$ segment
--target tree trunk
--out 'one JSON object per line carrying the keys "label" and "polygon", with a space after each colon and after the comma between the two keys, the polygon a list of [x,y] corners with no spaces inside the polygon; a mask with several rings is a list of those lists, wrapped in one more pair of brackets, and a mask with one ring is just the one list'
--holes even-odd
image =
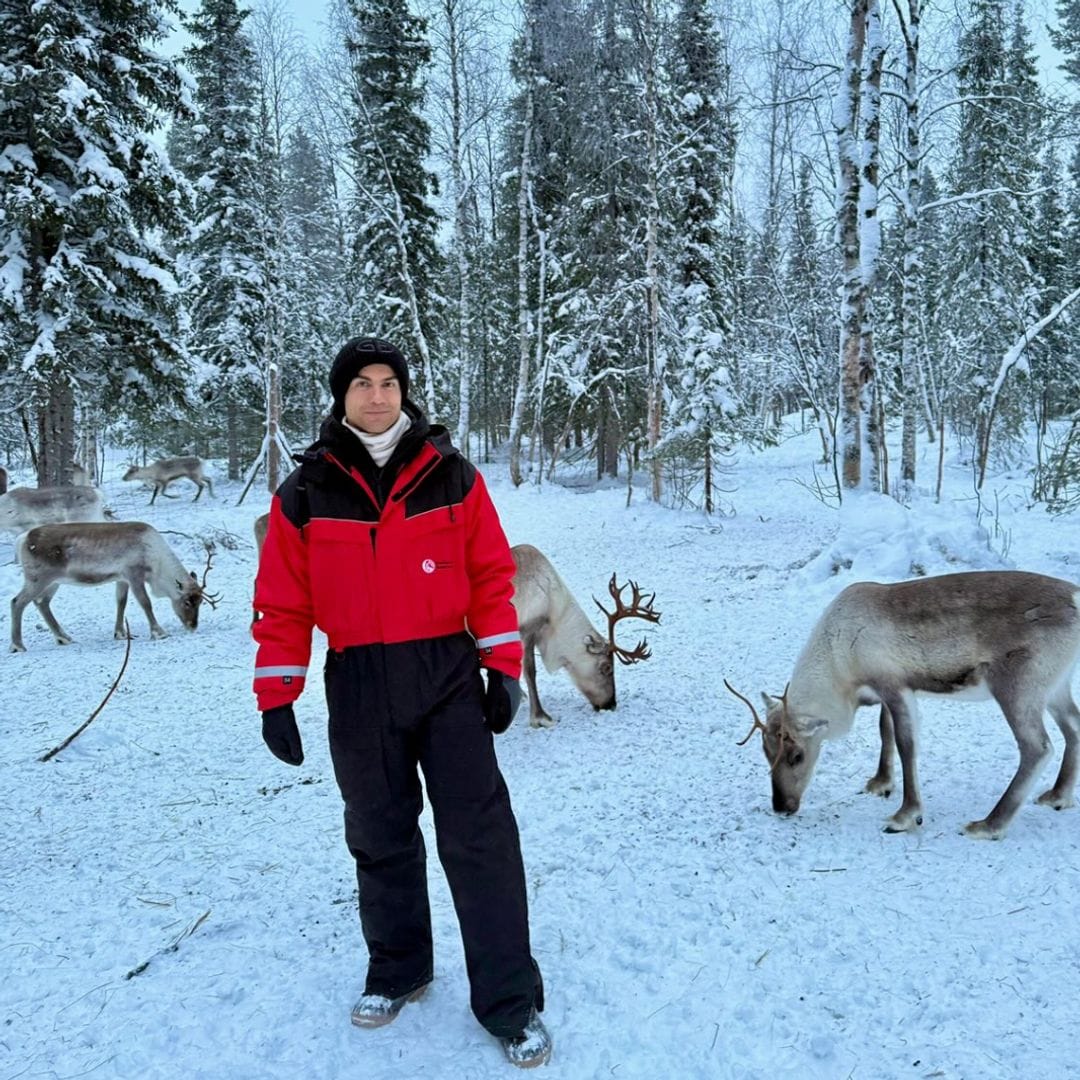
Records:
{"label": "tree trunk", "polygon": [[454,234],[458,272],[458,298],[459,380],[458,438],[463,455],[470,458],[472,411],[471,270],[469,258],[470,234],[468,211],[470,193],[465,178],[463,138],[463,112],[461,88],[462,66],[462,43],[457,6],[452,0],[442,5],[447,24],[451,96],[451,169],[455,201]]}
{"label": "tree trunk", "polygon": [[872,302],[880,250],[880,221],[878,215],[878,182],[880,155],[881,81],[885,50],[882,34],[879,0],[868,0],[866,19],[866,75],[860,100],[860,128],[863,137],[862,168],[859,186],[859,252],[861,291],[860,314],[860,358],[861,412],[865,422],[865,438],[862,456],[864,467],[869,464],[869,475],[864,474],[862,484],[872,490],[887,490],[887,479],[880,471],[879,464],[888,460],[884,449],[884,411],[877,385]]}
{"label": "tree trunk", "polygon": [[840,420],[838,432],[842,462],[843,488],[854,489],[862,485],[862,454],[866,417],[863,411],[863,294],[859,224],[861,154],[857,139],[868,0],[852,0],[848,45],[844,74],[834,111],[840,169],[837,205],[838,239],[842,252],[843,270],[840,324]]}
{"label": "tree trunk", "polygon": [[529,217],[528,212],[532,165],[531,156],[534,116],[534,74],[532,65],[533,33],[534,29],[532,19],[527,16],[524,35],[524,51],[528,68],[519,176],[518,205],[518,348],[519,364],[509,430],[510,456],[510,477],[515,486],[522,484],[521,459],[521,446],[529,371],[528,246]]}
{"label": "tree trunk", "polygon": [[905,43],[905,88],[906,131],[904,156],[905,194],[901,204],[903,227],[902,275],[901,366],[903,389],[902,420],[901,479],[897,494],[900,501],[909,501],[913,494],[916,478],[916,459],[920,382],[917,357],[918,300],[921,263],[919,240],[920,167],[921,163],[919,116],[919,80],[918,76],[920,13],[920,0],[908,0],[907,20],[899,8],[899,0],[895,1]]}
{"label": "tree trunk", "polygon": [[643,42],[645,53],[646,180],[647,186],[646,255],[645,271],[647,284],[648,338],[647,445],[651,455],[651,499],[658,503],[662,495],[662,464],[655,452],[661,440],[664,366],[664,358],[661,352],[659,328],[660,316],[657,252],[657,236],[660,211],[658,189],[658,109],[655,64],[655,52],[657,37],[653,0],[644,0]]}
{"label": "tree trunk", "polygon": [[280,373],[276,357],[271,357],[268,367],[267,386],[267,419],[266,424],[268,440],[266,470],[268,491],[272,494],[276,492],[281,482],[281,453],[279,444],[282,406]]}
{"label": "tree trunk", "polygon": [[240,455],[240,440],[238,411],[235,399],[231,391],[227,391],[228,395],[226,405],[226,434],[228,465],[228,476],[230,480],[238,480],[242,477]]}
{"label": "tree trunk", "polygon": [[71,485],[74,453],[74,431],[75,407],[73,387],[61,376],[55,375],[49,385],[47,396],[38,411],[38,444],[37,477],[39,487],[65,485]]}
{"label": "tree trunk", "polygon": [[712,514],[714,507],[713,503],[712,456],[712,431],[710,426],[706,425],[704,436],[704,508],[707,514]]}

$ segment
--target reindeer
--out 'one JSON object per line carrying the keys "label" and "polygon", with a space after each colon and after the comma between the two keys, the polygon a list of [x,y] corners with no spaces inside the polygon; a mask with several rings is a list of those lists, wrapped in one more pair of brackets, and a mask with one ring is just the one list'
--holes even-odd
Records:
{"label": "reindeer", "polygon": [[550,673],[566,667],[572,680],[596,711],[616,708],[613,658],[627,665],[646,659],[652,654],[644,638],[632,651],[615,644],[615,625],[624,618],[636,617],[652,623],[659,623],[661,613],[653,611],[654,594],[644,598],[635,582],[629,582],[632,596],[629,606],[623,602],[622,593],[627,586],[617,586],[614,572],[609,583],[609,591],[615,602],[615,610],[611,613],[593,599],[608,618],[608,640],[604,639],[595,629],[547,558],[532,545],[517,545],[511,550],[516,566],[513,602],[517,612],[524,649],[524,673],[530,696],[530,726],[551,727],[555,722],[543,708],[537,693],[534,649],[538,648],[546,668]]}
{"label": "reindeer", "polygon": [[1080,715],[1069,688],[1080,653],[1080,587],[1067,581],[1020,571],[990,571],[947,575],[891,584],[857,583],[847,587],[830,604],[810,634],[782,697],[763,695],[768,715],[763,725],[752,703],[724,682],[750,709],[755,723],[743,743],[757,730],[762,731],[764,752],[771,767],[774,811],[795,814],[812,776],[824,739],[846,735],[859,705],[879,703],[882,744],[879,767],[866,790],[885,796],[891,794],[893,746],[899,749],[903,777],[902,805],[885,824],[885,832],[906,832],[923,823],[916,768],[916,693],[994,697],[1013,733],[1021,755],[1016,774],[987,817],[967,824],[964,831],[973,838],[1001,839],[1052,750],[1042,716],[1048,709],[1066,741],[1056,783],[1035,801],[1059,809],[1072,806],[1080,746]]}
{"label": "reindeer", "polygon": [[38,488],[13,488],[0,496],[0,528],[21,532],[39,525],[69,522],[105,522],[106,516],[100,493],[95,488],[79,486],[61,486]]}
{"label": "reindeer", "polygon": [[270,517],[270,513],[265,513],[257,518],[254,523],[253,528],[257,551],[257,555],[261,556],[261,552],[265,541],[269,526]]}
{"label": "reindeer", "polygon": [[172,481],[181,478],[190,479],[198,488],[193,501],[197,501],[205,487],[213,494],[212,482],[204,473],[204,462],[194,455],[158,460],[145,467],[130,466],[123,476],[123,481],[140,480],[149,481],[153,486],[153,492],[150,502],[152,506],[159,494],[167,495],[167,488]]}
{"label": "reindeer", "polygon": [[8,475],[6,470],[0,465],[0,496],[8,491]]}
{"label": "reindeer", "polygon": [[116,618],[114,638],[125,639],[124,614],[129,587],[146,615],[153,639],[168,636],[155,618],[146,586],[157,596],[168,597],[181,623],[191,631],[197,627],[200,604],[204,601],[215,607],[220,595],[206,592],[206,578],[212,563],[213,548],[208,548],[207,564],[200,582],[194,572],[188,573],[157,530],[142,522],[72,523],[38,526],[19,538],[15,552],[24,574],[24,586],[11,602],[11,652],[25,652],[22,636],[22,614],[28,603],[34,602],[59,645],[70,644],[73,639],[60,627],[49,605],[60,584],[94,585],[116,581]]}

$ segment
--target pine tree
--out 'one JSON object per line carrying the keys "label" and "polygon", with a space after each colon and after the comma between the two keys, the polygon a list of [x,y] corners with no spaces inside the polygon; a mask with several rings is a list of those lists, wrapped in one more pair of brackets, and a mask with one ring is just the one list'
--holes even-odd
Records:
{"label": "pine tree", "polygon": [[358,332],[370,333],[398,342],[421,359],[416,381],[425,390],[429,411],[434,411],[435,395],[428,345],[437,328],[441,303],[437,289],[442,264],[434,241],[438,223],[431,201],[438,191],[437,179],[424,165],[430,150],[430,130],[422,112],[425,93],[424,70],[432,54],[425,37],[426,21],[410,13],[407,0],[347,0],[354,26],[347,45],[354,72],[352,136],[349,148],[356,191],[351,213],[353,248],[350,281],[354,294]]}
{"label": "pine tree", "polygon": [[178,333],[179,309],[172,262],[163,241],[180,228],[184,189],[152,135],[171,117],[189,114],[187,91],[177,66],[148,47],[166,35],[165,12],[176,10],[170,0],[43,0],[32,5],[0,6],[0,311],[3,325],[1,366],[19,374],[39,418],[38,476],[40,484],[70,482],[76,402],[107,400],[128,413],[168,413],[184,407],[188,368]]}
{"label": "pine tree", "polygon": [[1071,80],[1080,85],[1080,0],[1057,0],[1056,11],[1060,26],[1050,28],[1050,37],[1055,47],[1063,53],[1065,58],[1061,66]]}
{"label": "pine tree", "polygon": [[286,233],[282,240],[289,257],[285,269],[288,303],[283,326],[282,351],[291,360],[283,375],[283,397],[286,404],[286,415],[297,430],[307,430],[314,439],[325,411],[327,358],[351,331],[344,318],[348,305],[345,289],[345,253],[340,216],[334,194],[332,173],[307,131],[301,128],[291,134],[284,159],[284,204]]}
{"label": "pine tree", "polygon": [[[960,42],[961,121],[950,179],[954,192],[970,197],[954,203],[941,308],[951,343],[953,369],[949,379],[954,417],[975,417],[973,430],[980,475],[984,472],[995,418],[983,409],[1005,350],[1011,345],[1019,328],[1030,325],[1036,315],[1039,294],[1031,275],[1034,202],[1027,194],[1037,185],[1037,160],[1033,153],[1042,109],[1029,40],[1018,14],[1007,40],[1003,0],[973,0],[973,20]],[[996,410],[1003,434],[1015,432],[1021,415],[1018,395],[1011,390],[999,399]]]}
{"label": "pine tree", "polygon": [[191,353],[199,360],[202,385],[208,408],[226,429],[230,478],[239,477],[242,463],[241,434],[262,411],[264,351],[267,343],[263,304],[268,287],[263,247],[265,228],[260,200],[260,170],[254,52],[244,24],[250,12],[232,0],[204,0],[198,12],[185,22],[194,42],[183,55],[197,82],[198,121],[176,130],[172,149],[196,192],[193,228],[182,244],[186,299],[191,322]]}
{"label": "pine tree", "polygon": [[737,407],[726,362],[734,293],[725,227],[730,212],[736,138],[728,98],[729,78],[724,42],[705,0],[681,0],[673,30],[670,89],[674,116],[669,139],[673,161],[671,182],[665,193],[665,241],[671,246],[673,351],[676,358],[672,373],[676,381],[668,443],[703,464],[704,506],[707,512],[714,510],[713,467],[716,451],[714,440],[731,432],[731,417]]}

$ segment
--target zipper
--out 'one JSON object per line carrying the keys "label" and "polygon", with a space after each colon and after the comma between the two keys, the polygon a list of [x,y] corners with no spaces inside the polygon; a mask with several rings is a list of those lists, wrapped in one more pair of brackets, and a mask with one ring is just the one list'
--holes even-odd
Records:
{"label": "zipper", "polygon": [[436,468],[440,465],[443,459],[441,455],[438,455],[426,466],[403,488],[398,492],[391,496],[391,500],[396,503],[401,501],[414,491],[425,478]]}

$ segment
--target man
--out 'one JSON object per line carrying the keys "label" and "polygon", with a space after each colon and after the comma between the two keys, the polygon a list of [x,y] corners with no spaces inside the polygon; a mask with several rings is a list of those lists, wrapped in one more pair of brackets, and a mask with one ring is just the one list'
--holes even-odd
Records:
{"label": "man", "polygon": [[514,562],[482,477],[451,444],[445,429],[431,425],[408,397],[409,373],[405,357],[395,346],[375,338],[354,338],[340,350],[330,372],[333,413],[273,500],[255,588],[257,654],[254,687],[263,717],[263,740],[280,760],[298,766],[304,757],[292,705],[304,688],[314,624],[329,638],[325,677],[332,765],[345,805],[345,840],[356,862],[361,923],[369,954],[365,991],[351,1013],[357,1027],[377,1027],[392,1021],[404,1005],[421,997],[433,977],[432,938],[427,890],[418,765],[432,806],[439,855],[452,893],[465,949],[473,1012],[515,1065],[529,1068],[548,1060],[552,1042],[538,1014],[543,1008],[543,981],[530,953],[525,882],[517,828],[491,738],[509,725],[520,701],[521,642],[511,597]]}

